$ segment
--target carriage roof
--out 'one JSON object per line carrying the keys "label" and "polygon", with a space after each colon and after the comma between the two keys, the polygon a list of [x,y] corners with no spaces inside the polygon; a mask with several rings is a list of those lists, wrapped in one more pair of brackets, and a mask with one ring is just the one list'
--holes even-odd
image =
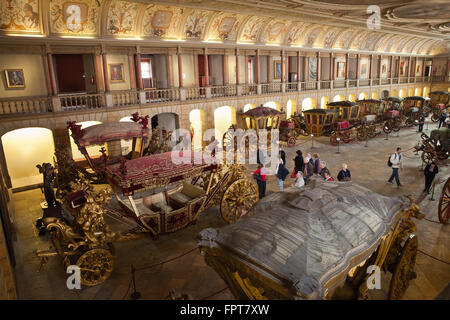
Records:
{"label": "carriage roof", "polygon": [[360,99],[362,100],[358,100],[355,102],[362,103],[379,104],[386,102],[384,101],[386,100],[374,99]]}
{"label": "carriage roof", "polygon": [[243,117],[254,117],[252,118],[267,117],[280,115],[283,113],[277,110],[269,107],[260,106],[249,110],[242,114]]}
{"label": "carriage roof", "polygon": [[81,130],[80,134],[76,136],[72,133],[74,137],[75,142],[80,146],[85,147],[91,145],[101,145],[108,141],[115,140],[125,139],[126,140],[137,137],[144,137],[148,136],[149,130],[148,128],[143,128],[141,124],[134,122],[110,122],[108,123],[104,123],[91,126]]}
{"label": "carriage roof", "polygon": [[405,97],[404,100],[417,100],[424,101],[429,100],[429,98],[420,96],[407,96],[409,97]]}
{"label": "carriage roof", "polygon": [[338,102],[333,102],[327,103],[327,106],[341,106],[346,107],[357,106],[358,104],[354,102],[348,101],[336,101]]}
{"label": "carriage roof", "polygon": [[394,102],[399,103],[403,101],[403,98],[399,97],[387,97],[389,98],[385,98],[384,100]]}
{"label": "carriage roof", "polygon": [[351,269],[365,261],[376,250],[382,239],[400,219],[411,205],[406,197],[388,197],[377,194],[361,186],[351,183],[327,182],[317,180],[310,186],[303,189],[289,188],[282,192],[274,193],[260,201],[252,210],[253,215],[248,215],[234,224],[218,229],[207,228],[201,232],[199,242],[200,246],[219,248],[227,255],[237,257],[252,269],[267,273],[282,283],[288,290],[293,289],[297,297],[313,299],[326,296],[326,291],[343,283]]}
{"label": "carriage roof", "polygon": [[[215,170],[218,164],[212,163],[212,156],[207,156],[201,152],[195,152],[183,154],[181,151],[173,151],[164,153],[151,155],[106,166],[104,172],[109,182],[113,187],[121,189],[124,194],[130,194],[136,190],[149,189],[180,183],[186,179],[193,178],[205,172]],[[172,159],[173,153],[179,156],[185,156],[188,163],[175,163]]]}
{"label": "carriage roof", "polygon": [[339,111],[335,110],[317,109],[311,109],[309,110],[303,111],[304,114],[318,114],[320,115],[335,114]]}
{"label": "carriage roof", "polygon": [[429,95],[433,94],[446,95],[450,95],[450,92],[442,91],[434,91],[429,93],[431,94]]}

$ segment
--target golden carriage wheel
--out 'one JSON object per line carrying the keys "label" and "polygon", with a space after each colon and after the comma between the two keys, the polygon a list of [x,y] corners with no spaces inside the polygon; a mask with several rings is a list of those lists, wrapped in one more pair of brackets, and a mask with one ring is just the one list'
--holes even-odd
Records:
{"label": "golden carriage wheel", "polygon": [[237,180],[230,184],[223,194],[220,205],[220,209],[223,219],[229,223],[233,223],[240,219],[244,215],[249,211],[258,200],[258,188],[255,182],[245,178]]}
{"label": "golden carriage wheel", "polygon": [[443,188],[439,203],[438,212],[439,221],[443,224],[448,224],[450,217],[450,177],[449,177],[446,182]]}
{"label": "golden carriage wheel", "polygon": [[424,164],[426,165],[430,164],[434,161],[436,164],[438,160],[436,153],[434,151],[430,151],[424,150],[422,153],[421,158]]}
{"label": "golden carriage wheel", "polygon": [[431,117],[432,122],[438,122],[440,118],[440,113],[438,112],[433,112],[432,116]]}
{"label": "golden carriage wheel", "polygon": [[391,133],[393,129],[393,125],[391,120],[389,120],[385,122],[383,126],[383,132],[387,134]]}
{"label": "golden carriage wheel", "polygon": [[330,137],[330,144],[334,146],[337,146],[338,144],[337,137],[337,133],[335,132],[333,132]]}
{"label": "golden carriage wheel", "polygon": [[415,235],[411,234],[406,241],[401,250],[401,253],[394,268],[394,270],[390,284],[389,295],[389,300],[398,300],[402,298],[407,289],[409,285],[409,281],[415,278],[417,276],[413,270],[415,265],[418,246],[418,241]]}
{"label": "golden carriage wheel", "polygon": [[81,270],[81,284],[85,286],[95,286],[100,284],[104,282],[111,274],[114,268],[114,259],[112,255],[108,250],[102,249],[93,249],[86,252],[78,259],[76,264]]}
{"label": "golden carriage wheel", "polygon": [[296,138],[292,136],[288,138],[287,141],[287,146],[290,148],[294,147],[296,143]]}
{"label": "golden carriage wheel", "polygon": [[396,121],[393,122],[393,126],[392,129],[395,133],[396,132],[400,131],[401,127],[401,122],[396,120]]}
{"label": "golden carriage wheel", "polygon": [[358,127],[356,131],[356,136],[359,141],[364,141],[366,138],[367,134],[365,128],[365,126],[363,125],[359,127]]}

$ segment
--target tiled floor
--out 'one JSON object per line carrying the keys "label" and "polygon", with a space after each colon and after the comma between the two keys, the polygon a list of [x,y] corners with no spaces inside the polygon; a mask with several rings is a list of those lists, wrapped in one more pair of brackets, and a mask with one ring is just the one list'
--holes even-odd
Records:
{"label": "tiled floor", "polygon": [[[207,227],[220,227],[225,225],[217,208],[211,208],[201,214],[197,224],[175,233],[161,236],[158,240],[153,240],[148,237],[128,242],[116,243],[115,266],[113,274],[106,282],[99,286],[70,291],[66,287],[66,276],[59,258],[50,258],[48,263],[39,274],[36,271],[39,265],[39,260],[34,253],[37,249],[49,248],[48,236],[38,237],[33,221],[41,216],[40,206],[43,196],[38,189],[14,194],[16,217],[17,239],[15,245],[17,260],[16,274],[18,287],[18,294],[21,299],[118,299],[129,298],[130,269],[132,264],[139,269],[176,257],[196,247],[195,239],[198,232]],[[330,147],[327,137],[315,138],[313,151],[310,138],[301,141],[296,148],[287,149],[287,167],[292,171],[295,151],[300,148],[304,154],[311,151],[319,153],[321,158],[327,162],[333,176],[335,177],[342,162],[346,162],[351,170],[353,181],[383,195],[411,195],[418,199],[423,189],[423,175],[420,158],[411,151],[405,152],[405,168],[400,174],[403,188],[399,189],[385,183],[392,171],[386,164],[388,155],[398,146],[408,149],[418,143],[419,135],[412,129],[402,129],[398,138],[395,134],[386,141],[384,135],[368,141],[368,148],[362,143],[354,142],[341,146],[339,155],[336,147]],[[162,299],[166,297],[170,288],[196,299],[206,298],[217,292],[211,299],[234,299],[223,280],[204,261],[197,249],[171,262],[142,270],[136,272],[137,289],[142,295],[141,299]],[[420,250],[424,253],[418,252],[416,266],[417,278],[411,282],[404,299],[433,299],[450,281],[450,265],[431,258],[425,254],[450,262],[450,227],[426,220],[416,221]],[[434,201],[430,201],[430,196],[425,197],[420,206],[427,219],[437,222],[437,208],[442,184],[435,189]],[[370,298],[383,299],[387,297],[390,275],[383,275],[382,290],[370,292]],[[450,175],[450,167],[443,165],[437,178],[444,179]],[[276,192],[277,186],[274,176],[268,178],[268,192]],[[118,228],[117,222],[107,219],[113,228]],[[434,129],[435,125],[430,125],[429,130]],[[287,185],[293,181],[288,178]],[[255,169],[253,164],[249,169]]]}

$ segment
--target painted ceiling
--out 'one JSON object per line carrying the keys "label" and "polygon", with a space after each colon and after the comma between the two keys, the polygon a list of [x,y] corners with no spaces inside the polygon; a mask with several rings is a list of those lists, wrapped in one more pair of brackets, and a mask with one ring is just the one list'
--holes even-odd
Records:
{"label": "painted ceiling", "polygon": [[[424,54],[436,55],[447,52],[450,35],[450,1],[422,1],[387,0],[383,1],[347,0],[310,1],[292,0],[250,0],[246,1],[222,0],[184,0],[163,1],[82,0],[0,0],[0,32],[3,36],[26,35],[52,38],[69,37],[108,39],[125,39],[161,41],[176,41],[283,46],[310,48],[343,49],[382,52]],[[376,3],[380,9],[381,29],[368,28],[365,21],[372,16],[366,11],[368,5]],[[331,15],[329,19],[317,19],[318,14]]]}

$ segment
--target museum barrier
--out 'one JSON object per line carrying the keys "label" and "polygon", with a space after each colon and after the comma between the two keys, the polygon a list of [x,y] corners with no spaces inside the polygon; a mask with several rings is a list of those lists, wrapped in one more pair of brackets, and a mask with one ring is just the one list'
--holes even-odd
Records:
{"label": "museum barrier", "polygon": [[26,97],[22,98],[6,98],[0,99],[0,115],[11,114],[32,114],[52,112],[52,107],[50,98],[46,97]]}
{"label": "museum barrier", "polygon": [[[67,95],[59,95],[59,99],[60,103],[61,111],[71,111],[89,109],[102,108],[106,107],[105,94],[69,94]],[[54,105],[54,111],[58,110]]]}

